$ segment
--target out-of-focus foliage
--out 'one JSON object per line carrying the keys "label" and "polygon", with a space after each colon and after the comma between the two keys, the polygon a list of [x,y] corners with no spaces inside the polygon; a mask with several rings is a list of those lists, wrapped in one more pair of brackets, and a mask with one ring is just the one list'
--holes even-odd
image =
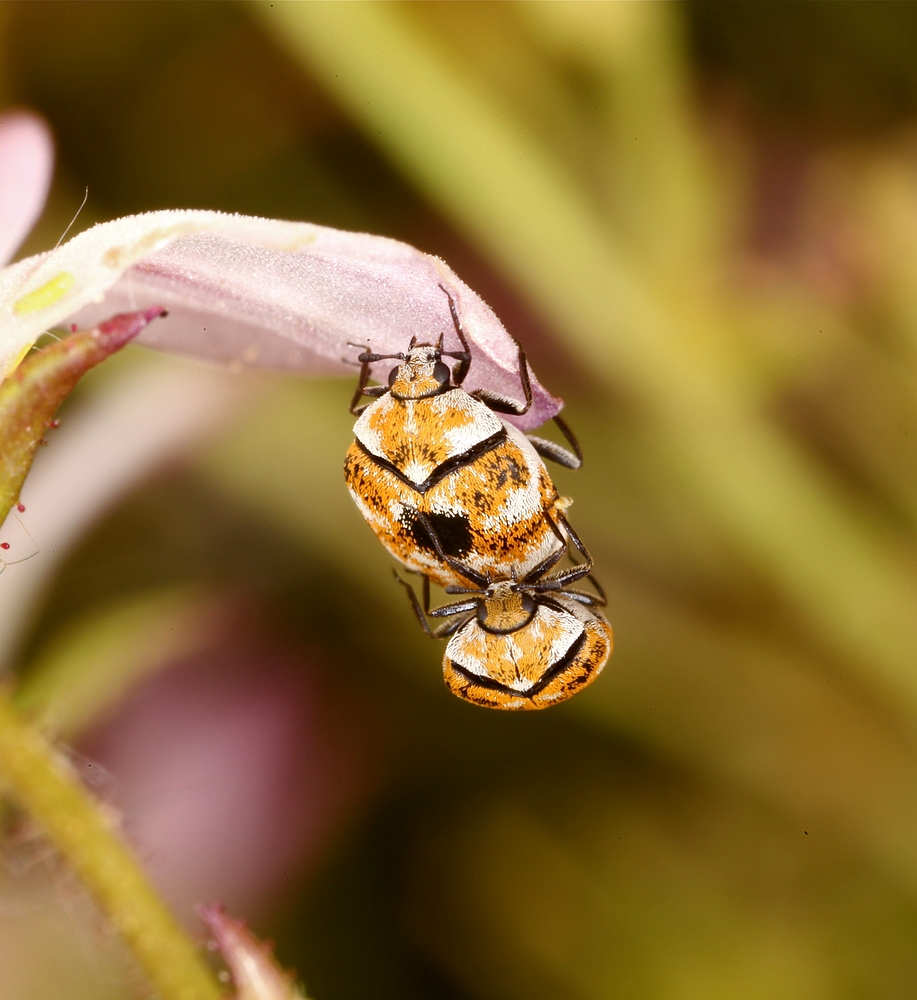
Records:
{"label": "out-of-focus foliage", "polygon": [[[555,474],[606,589],[618,647],[601,681],[565,706],[523,718],[476,710],[447,697],[439,678],[442,649],[420,635],[380,549],[345,496],[339,468],[350,435],[349,384],[280,381],[219,440],[135,490],[82,539],[47,591],[16,665],[24,687],[53,702],[55,679],[85,668],[81,751],[112,770],[111,802],[169,802],[125,818],[168,851],[188,891],[216,841],[238,845],[205,884],[239,905],[317,1000],[393,997],[842,1000],[912,995],[917,988],[917,563],[917,122],[914,5],[705,3],[686,4],[7,4],[0,8],[0,102],[28,104],[49,118],[61,148],[51,207],[24,253],[53,245],[89,185],[90,202],[76,225],[159,207],[214,208],[300,219],[391,235],[443,256],[522,340],[542,381],[563,397],[588,459],[582,472]],[[127,995],[104,936],[29,910],[46,886],[31,867],[27,876],[0,875],[17,923],[0,913],[0,992],[16,1000],[68,984],[71,996]],[[152,659],[127,652],[176,620],[173,596],[189,585],[225,601],[204,663],[194,606],[160,656],[174,665],[151,680]],[[213,746],[228,780],[248,796],[227,821],[214,805],[219,779],[184,781]],[[133,683],[120,712],[95,686],[106,674],[92,650],[106,650]],[[105,373],[70,406],[75,422],[105,388]],[[297,752],[316,785],[281,769]],[[137,348],[108,378],[147,360]],[[295,827],[295,844],[270,838]]]}

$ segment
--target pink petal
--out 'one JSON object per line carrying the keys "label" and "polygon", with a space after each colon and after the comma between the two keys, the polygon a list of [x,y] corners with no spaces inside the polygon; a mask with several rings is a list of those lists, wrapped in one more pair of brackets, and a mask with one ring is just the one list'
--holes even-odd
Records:
{"label": "pink petal", "polygon": [[[200,211],[165,211],[124,218],[91,228],[51,253],[22,262],[0,274],[0,365],[51,325],[74,319],[82,326],[117,311],[160,302],[171,314],[142,341],[168,351],[244,366],[287,370],[309,374],[356,374],[357,343],[380,353],[404,352],[412,337],[433,342],[443,332],[447,349],[460,349],[442,284],[453,297],[474,357],[466,388],[482,387],[521,401],[517,346],[491,309],[440,260],[395,240],[312,225]],[[533,380],[533,406],[517,423],[527,430],[556,414],[562,404]],[[384,378],[391,366],[384,362],[379,371]]]}
{"label": "pink petal", "polygon": [[41,213],[50,183],[53,163],[53,142],[46,124],[37,116],[22,112],[5,112],[0,117],[0,264],[4,264],[12,257]]}
{"label": "pink petal", "polygon": [[237,911],[250,914],[274,900],[325,847],[359,791],[366,762],[351,763],[357,731],[348,717],[338,725],[315,680],[315,664],[275,646],[254,621],[247,623],[242,602],[224,607],[225,621],[218,624],[209,646],[167,665],[128,692],[114,712],[80,746],[120,784],[114,802],[154,884],[182,919],[203,899],[220,898]]}

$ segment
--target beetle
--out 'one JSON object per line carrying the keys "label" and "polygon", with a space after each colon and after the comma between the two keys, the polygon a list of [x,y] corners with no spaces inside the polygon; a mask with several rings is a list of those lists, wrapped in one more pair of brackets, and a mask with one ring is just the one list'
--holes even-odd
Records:
{"label": "beetle", "polygon": [[[463,578],[437,555],[437,546],[477,574],[494,579],[522,576],[565,547],[564,538],[555,530],[558,518],[570,501],[559,495],[541,458],[547,457],[569,468],[579,468],[583,458],[575,438],[560,417],[554,419],[573,451],[551,441],[526,434],[499,416],[523,414],[531,407],[532,395],[527,360],[519,347],[519,376],[524,402],[519,402],[480,388],[469,394],[461,387],[471,365],[471,354],[452,295],[440,285],[448,299],[453,325],[462,350],[444,350],[442,332],[435,344],[420,343],[413,337],[406,352],[379,355],[364,347],[358,359],[362,369],[349,411],[356,416],[355,439],[345,457],[345,480],[356,505],[388,551],[406,566],[445,587]],[[373,364],[386,360],[397,360],[385,384],[368,385]],[[373,401],[361,405],[364,395]],[[456,362],[450,370],[445,359]]]}
{"label": "beetle", "polygon": [[[464,700],[485,707],[507,710],[543,709],[568,699],[597,679],[613,651],[613,630],[600,609],[607,603],[603,592],[591,575],[592,559],[565,518],[561,517],[566,538],[586,561],[560,571],[550,572],[565,552],[555,553],[520,579],[488,580],[467,566],[456,567],[472,586],[450,585],[445,588],[449,595],[465,595],[465,599],[429,610],[429,581],[424,577],[422,606],[410,584],[396,575],[399,583],[406,589],[414,611],[424,631],[432,638],[449,638],[443,661],[444,681],[451,692]],[[588,575],[598,593],[590,593],[570,586]],[[427,617],[451,619],[431,628]],[[443,552],[443,560],[455,562]]]}

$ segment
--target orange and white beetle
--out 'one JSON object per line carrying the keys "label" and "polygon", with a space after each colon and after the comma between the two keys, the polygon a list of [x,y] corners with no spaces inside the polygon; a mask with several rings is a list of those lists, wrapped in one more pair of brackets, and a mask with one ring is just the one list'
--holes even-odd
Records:
{"label": "orange and white beetle", "polygon": [[[518,402],[480,389],[470,394],[461,388],[472,359],[452,296],[444,289],[461,350],[443,350],[443,333],[435,344],[411,342],[406,352],[381,356],[366,349],[358,357],[362,367],[350,410],[356,416],[355,439],[345,458],[345,481],[358,508],[389,552],[407,567],[444,587],[468,579],[522,578],[566,547],[557,516],[569,502],[559,496],[540,456],[577,469],[583,460],[577,444],[561,418],[554,418],[573,450],[522,432],[497,414],[522,415],[530,408],[532,397],[526,357],[519,348],[519,379],[525,402]],[[368,385],[372,364],[389,359],[401,362],[390,371],[387,384]],[[475,573],[474,577],[463,576],[438,555],[438,548]],[[364,394],[375,401],[360,406]],[[444,358],[456,361],[451,371]]]}
{"label": "orange and white beetle", "polygon": [[[564,552],[556,553],[519,580],[487,580],[468,567],[454,567],[475,586],[448,585],[447,593],[468,595],[466,599],[430,611],[428,580],[423,584],[423,607],[409,584],[397,578],[407,590],[419,622],[431,638],[449,638],[443,662],[445,684],[455,695],[480,706],[508,710],[542,709],[568,699],[596,680],[613,650],[613,630],[600,610],[606,601],[597,583],[595,594],[571,588],[571,584],[590,574],[593,562],[573,530],[560,515],[567,537],[585,558],[587,562],[549,574]],[[453,619],[431,629],[426,617]]]}

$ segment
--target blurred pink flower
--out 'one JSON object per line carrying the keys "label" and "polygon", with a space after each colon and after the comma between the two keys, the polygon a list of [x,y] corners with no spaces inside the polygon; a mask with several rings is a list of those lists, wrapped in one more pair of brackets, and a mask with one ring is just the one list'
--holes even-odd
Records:
{"label": "blurred pink flower", "polygon": [[231,617],[236,620],[207,650],[173,664],[136,686],[111,717],[82,743],[79,748],[113,777],[112,803],[123,815],[124,827],[155,883],[183,919],[188,920],[201,900],[219,899],[233,911],[250,916],[288,887],[324,847],[367,783],[362,726],[352,711],[339,720],[319,686],[312,663],[281,648],[257,626],[238,624],[238,608]]}
{"label": "blurred pink flower", "polygon": [[12,257],[41,213],[50,183],[53,163],[53,141],[46,124],[39,118],[25,111],[4,112],[0,120],[0,265],[5,265]]}

